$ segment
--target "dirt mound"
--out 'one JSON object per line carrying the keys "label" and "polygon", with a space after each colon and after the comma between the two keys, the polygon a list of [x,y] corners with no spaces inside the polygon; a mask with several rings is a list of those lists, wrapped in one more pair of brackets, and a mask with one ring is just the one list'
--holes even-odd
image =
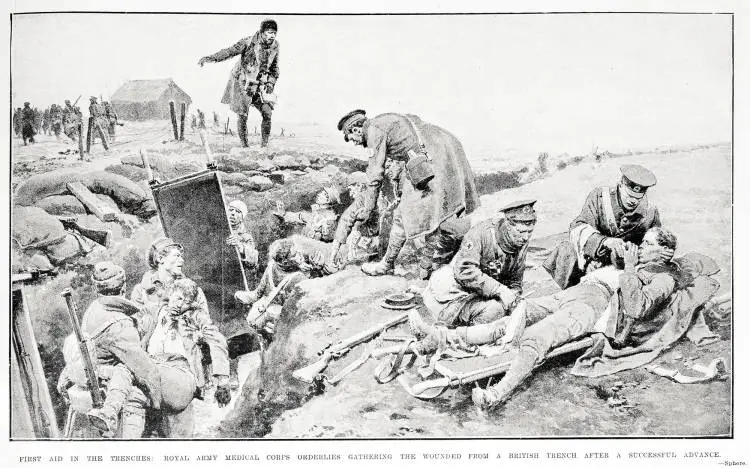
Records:
{"label": "dirt mound", "polygon": [[[327,277],[308,280],[298,284],[293,295],[285,304],[276,327],[276,335],[256,375],[249,376],[242,391],[242,396],[228,422],[223,425],[220,432],[229,437],[259,437],[268,433],[273,422],[286,410],[296,407],[309,400],[314,394],[309,385],[292,377],[292,371],[317,359],[317,353],[330,343],[357,333],[367,326],[377,324],[400,313],[379,307],[379,301],[387,294],[403,291],[409,286],[406,279],[394,276],[373,278],[365,275],[354,265],[337,274]],[[344,366],[343,362],[335,362],[329,365],[328,372],[335,372]],[[354,358],[361,351],[357,349],[352,352]]]}

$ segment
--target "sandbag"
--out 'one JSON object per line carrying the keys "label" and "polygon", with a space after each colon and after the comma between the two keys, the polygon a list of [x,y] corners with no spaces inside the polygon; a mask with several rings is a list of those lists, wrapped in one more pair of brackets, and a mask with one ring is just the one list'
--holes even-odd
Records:
{"label": "sandbag", "polygon": [[11,273],[17,273],[39,271],[47,272],[53,270],[54,266],[50,262],[47,256],[39,250],[32,249],[24,251],[12,245],[11,254]]}
{"label": "sandbag", "polygon": [[88,253],[94,248],[95,244],[85,237],[72,233],[67,233],[60,242],[46,246],[44,250],[52,264],[59,265],[77,257]]}
{"label": "sandbag", "polygon": [[120,164],[111,165],[105,168],[105,171],[111,173],[123,176],[132,181],[137,182],[147,180],[147,172],[144,168],[133,165],[129,165],[124,163]]}
{"label": "sandbag", "polygon": [[52,244],[58,243],[64,240],[66,232],[59,220],[55,217],[49,214],[41,208],[34,206],[27,207],[14,207],[11,217],[12,221],[11,234],[11,238],[16,242],[18,247],[22,249],[35,248],[40,248]]}
{"label": "sandbag", "polygon": [[59,216],[74,216],[86,214],[86,210],[83,204],[73,195],[53,195],[39,200],[36,204],[37,207],[41,208],[49,214]]}
{"label": "sandbag", "polygon": [[14,200],[16,205],[29,206],[46,197],[53,195],[64,195],[69,194],[66,184],[70,182],[79,182],[88,188],[92,193],[108,195],[116,202],[120,210],[127,213],[141,215],[149,212],[156,213],[152,201],[149,206],[150,195],[146,192],[136,183],[122,176],[104,171],[97,171],[86,173],[82,173],[75,171],[62,171],[34,175],[16,188]]}
{"label": "sandbag", "polygon": [[117,204],[110,196],[102,194],[95,194],[95,195],[106,207],[111,209],[118,213],[119,209],[119,208]]}

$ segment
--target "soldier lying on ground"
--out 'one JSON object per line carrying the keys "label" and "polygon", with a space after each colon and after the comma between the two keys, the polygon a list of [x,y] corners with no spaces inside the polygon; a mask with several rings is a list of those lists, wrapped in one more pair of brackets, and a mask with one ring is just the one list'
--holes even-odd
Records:
{"label": "soldier lying on ground", "polygon": [[187,278],[175,280],[172,286],[167,305],[160,310],[154,330],[149,339],[147,350],[149,354],[156,355],[164,353],[182,355],[187,359],[195,379],[199,398],[203,398],[210,382],[203,367],[204,355],[203,347],[207,348],[211,363],[212,375],[219,383],[214,396],[217,403],[221,408],[230,402],[231,396],[227,384],[229,360],[226,338],[222,335],[212,321],[208,311],[200,301],[198,295],[200,289],[195,282]]}
{"label": "soldier lying on ground", "polygon": [[[589,334],[598,332],[614,338],[615,343],[621,345],[626,341],[632,324],[666,305],[677,286],[678,267],[670,259],[664,260],[666,251],[673,253],[677,243],[675,235],[662,228],[651,228],[645,235],[640,248],[630,243],[625,246],[624,254],[625,270],[618,270],[612,265],[596,270],[584,276],[578,285],[549,296],[521,301],[513,314],[518,314],[519,322],[528,329],[511,330],[520,348],[503,379],[486,390],[476,387],[472,392],[472,399],[477,406],[487,409],[503,403],[542,360],[551,349]],[[419,345],[420,350],[430,352],[442,346],[444,342],[472,345],[495,343],[505,335],[509,319],[505,318],[489,323],[447,330],[443,327],[427,326],[418,314],[411,314],[410,323],[417,334],[425,336]],[[613,294],[619,294],[619,311],[609,307]]]}
{"label": "soldier lying on ground", "polygon": [[283,202],[277,201],[276,211],[271,212],[286,224],[303,225],[301,234],[312,239],[328,242],[333,241],[338,217],[333,208],[334,205],[339,203],[339,194],[337,189],[331,186],[326,186],[316,196],[315,202],[311,207],[311,211],[307,212],[286,212]]}

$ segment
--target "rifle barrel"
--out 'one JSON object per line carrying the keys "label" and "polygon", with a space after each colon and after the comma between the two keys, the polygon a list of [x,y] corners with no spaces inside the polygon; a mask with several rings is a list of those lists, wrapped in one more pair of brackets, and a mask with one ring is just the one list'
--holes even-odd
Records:
{"label": "rifle barrel", "polygon": [[73,328],[77,338],[79,342],[84,341],[83,335],[77,315],[77,309],[75,304],[72,298],[72,292],[69,288],[65,288],[61,294],[65,300]]}

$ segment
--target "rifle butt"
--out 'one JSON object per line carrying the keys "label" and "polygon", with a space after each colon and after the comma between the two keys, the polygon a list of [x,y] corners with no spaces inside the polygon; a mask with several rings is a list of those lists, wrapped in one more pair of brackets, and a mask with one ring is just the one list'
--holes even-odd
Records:
{"label": "rifle butt", "polygon": [[84,236],[90,239],[100,245],[106,248],[110,247],[111,241],[111,231],[107,230],[84,229],[80,229],[79,232]]}
{"label": "rifle butt", "polygon": [[293,372],[293,377],[299,380],[303,381],[307,383],[312,383],[317,375],[319,375],[327,366],[331,358],[330,355],[326,354],[320,359],[305,367],[298,369]]}

